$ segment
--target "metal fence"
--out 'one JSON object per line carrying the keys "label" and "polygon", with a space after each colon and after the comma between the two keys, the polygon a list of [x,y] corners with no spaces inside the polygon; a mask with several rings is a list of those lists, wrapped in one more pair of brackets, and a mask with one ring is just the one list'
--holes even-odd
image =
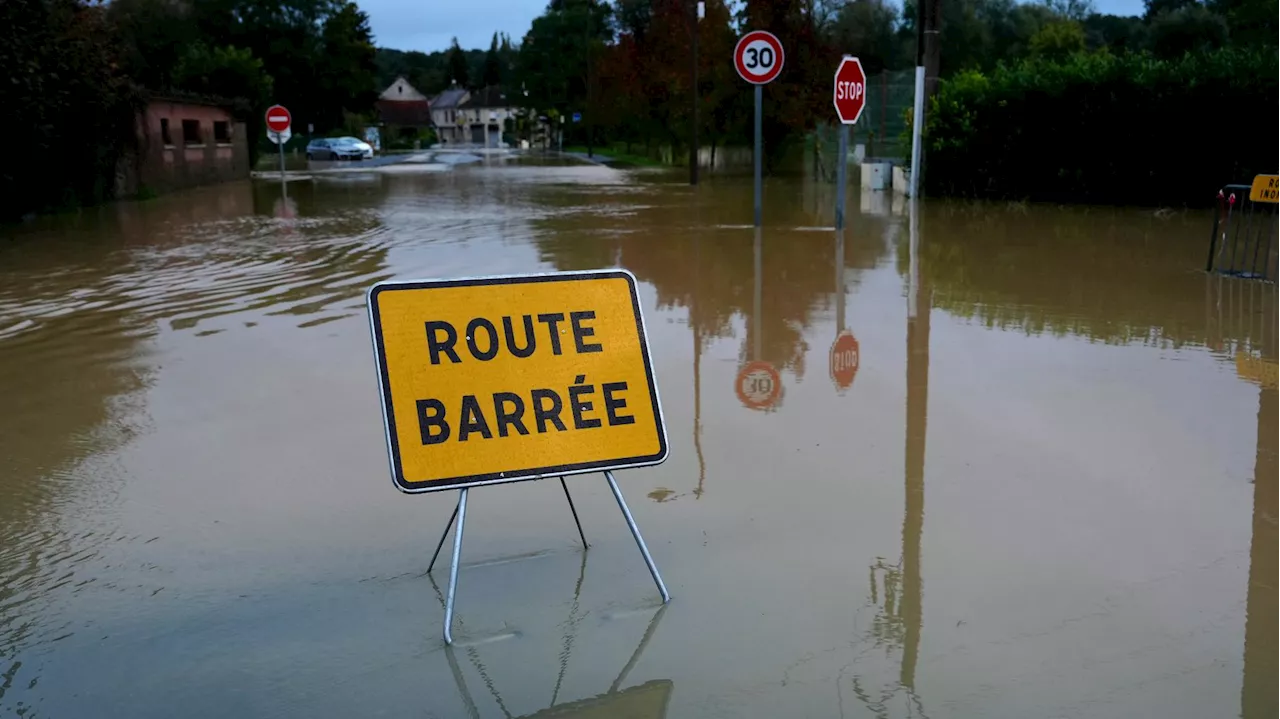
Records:
{"label": "metal fence", "polygon": [[[863,145],[864,158],[884,159],[901,165],[909,155],[910,147],[908,116],[913,104],[914,94],[914,70],[884,72],[867,78],[865,109],[857,124],[851,127],[849,143],[851,155],[858,144]],[[807,138],[805,157],[806,172],[816,179],[835,181],[839,124],[832,123],[820,126]]]}
{"label": "metal fence", "polygon": [[1251,186],[1231,184],[1223,187],[1219,192],[1205,271],[1252,279],[1275,280],[1277,276],[1277,204],[1250,200]]}

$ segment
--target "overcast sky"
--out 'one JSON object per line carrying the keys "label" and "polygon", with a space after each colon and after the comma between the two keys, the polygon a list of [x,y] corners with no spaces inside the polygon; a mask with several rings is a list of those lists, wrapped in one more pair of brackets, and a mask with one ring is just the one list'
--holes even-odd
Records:
{"label": "overcast sky", "polygon": [[[510,34],[513,41],[520,42],[535,17],[542,13],[547,4],[547,0],[433,0],[424,3],[420,0],[357,0],[358,4],[369,16],[377,45],[389,48],[429,52],[446,49],[455,35],[464,48],[487,48],[494,31]],[[1097,10],[1104,13],[1134,15],[1143,13],[1143,0],[1094,0]]]}

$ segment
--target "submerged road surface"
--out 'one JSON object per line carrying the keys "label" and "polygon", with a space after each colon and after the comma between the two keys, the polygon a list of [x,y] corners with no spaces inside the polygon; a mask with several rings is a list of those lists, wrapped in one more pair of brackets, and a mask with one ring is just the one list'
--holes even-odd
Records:
{"label": "submerged road surface", "polygon": [[[347,173],[290,184],[286,203],[275,183],[225,185],[39,221],[0,236],[0,717],[118,717],[1275,717],[1277,680],[1276,287],[1200,273],[1209,216],[926,202],[915,232],[901,201],[853,192],[846,234],[832,233],[830,186],[769,179],[763,233],[751,231],[751,184],[716,180],[691,192],[675,175],[489,162],[436,173]],[[675,600],[664,609],[602,476],[569,479],[591,550],[583,553],[560,487],[543,481],[471,491],[453,649],[440,640],[447,561],[424,573],[456,494],[399,495],[389,477],[363,292],[377,280],[621,267],[637,275],[672,449],[665,465],[617,475]]]}

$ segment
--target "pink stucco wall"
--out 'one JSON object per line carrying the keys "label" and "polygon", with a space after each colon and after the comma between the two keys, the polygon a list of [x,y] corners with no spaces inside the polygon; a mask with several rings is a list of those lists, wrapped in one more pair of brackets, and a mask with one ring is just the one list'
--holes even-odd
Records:
{"label": "pink stucco wall", "polygon": [[[125,194],[130,194],[128,184],[134,193],[144,186],[152,191],[163,192],[194,186],[247,178],[250,172],[245,124],[236,121],[226,109],[215,106],[165,100],[153,100],[139,116],[137,126],[139,140],[134,177],[126,182]],[[183,120],[196,121],[199,127],[199,141],[188,142],[183,133]],[[215,122],[226,122],[230,136],[226,142],[215,141]],[[169,143],[164,142],[162,126],[166,118],[169,125]]]}

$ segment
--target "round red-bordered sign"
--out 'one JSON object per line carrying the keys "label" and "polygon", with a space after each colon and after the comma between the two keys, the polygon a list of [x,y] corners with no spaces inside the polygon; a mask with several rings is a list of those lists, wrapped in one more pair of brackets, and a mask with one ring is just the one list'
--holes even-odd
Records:
{"label": "round red-bordered sign", "polygon": [[750,409],[768,409],[778,402],[782,390],[781,378],[777,369],[770,363],[763,361],[753,361],[742,367],[735,381],[735,391],[740,401]]}
{"label": "round red-bordered sign", "polygon": [[737,43],[734,53],[734,62],[738,73],[743,79],[752,84],[762,85],[771,82],[777,78],[784,66],[785,54],[781,42],[772,33],[757,30],[745,34]]}
{"label": "round red-bordered sign", "polygon": [[287,109],[280,105],[273,105],[265,112],[265,121],[268,129],[274,132],[282,133],[290,128],[291,122],[291,115]]}

